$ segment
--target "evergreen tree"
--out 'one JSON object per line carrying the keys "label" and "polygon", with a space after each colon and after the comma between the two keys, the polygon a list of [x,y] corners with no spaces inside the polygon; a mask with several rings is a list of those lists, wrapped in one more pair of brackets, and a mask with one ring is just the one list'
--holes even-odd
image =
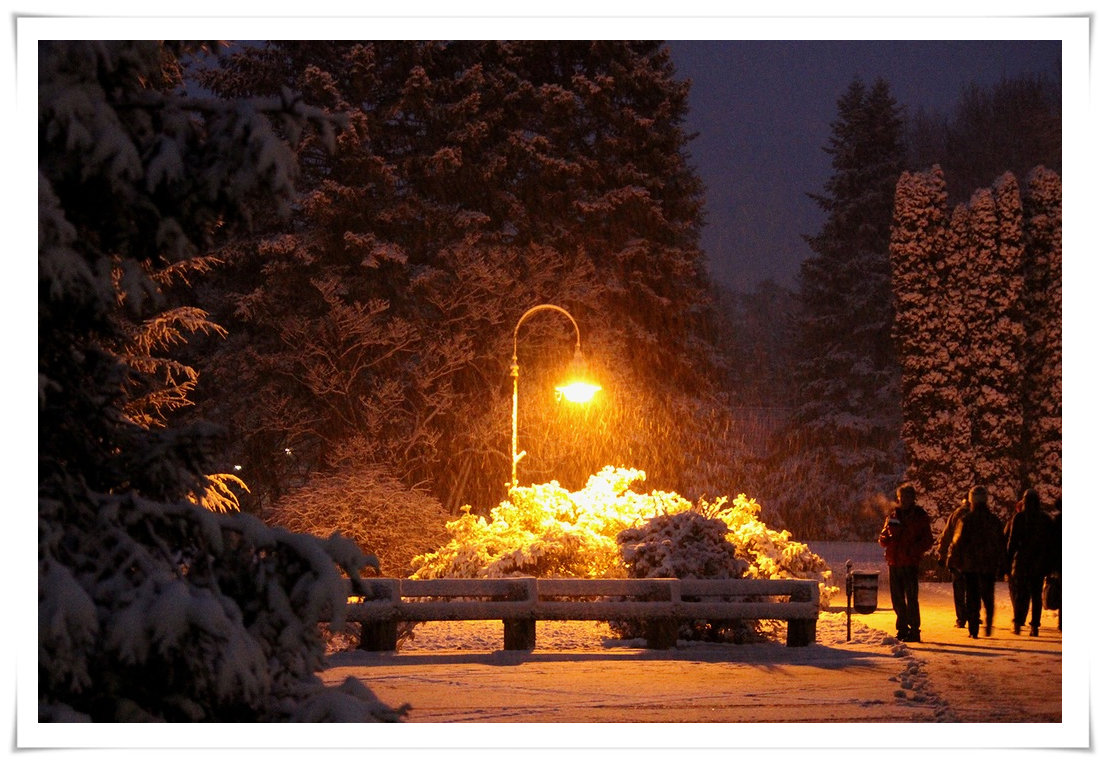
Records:
{"label": "evergreen tree", "polygon": [[202,312],[189,311],[167,299],[168,273],[195,270],[217,234],[247,221],[252,202],[286,206],[292,194],[293,152],[272,130],[272,119],[300,128],[330,124],[322,115],[283,99],[223,103],[179,93],[179,57],[194,48],[179,43],[47,41],[39,47],[39,562],[38,680],[40,720],[64,721],[365,720],[396,717],[357,682],[331,691],[314,675],[324,655],[317,631],[318,618],[335,612],[338,627],[347,588],[339,569],[354,579],[370,560],[340,537],[325,541],[266,528],[253,517],[209,513],[189,499],[204,490],[213,430],[211,424],[174,425],[168,419],[190,392],[191,375],[168,352],[175,329],[200,330],[211,326]]}
{"label": "evergreen tree", "polygon": [[814,254],[803,263],[800,282],[801,316],[797,340],[797,404],[792,432],[786,436],[777,479],[797,491],[779,497],[787,525],[817,537],[834,537],[866,530],[869,519],[856,511],[869,495],[888,490],[899,475],[898,369],[891,338],[892,311],[890,295],[889,241],[894,191],[904,158],[901,114],[886,82],[880,79],[868,88],[857,78],[838,99],[838,115],[825,151],[832,157],[833,172],[822,194],[811,195],[827,216],[820,233],[806,238]]}
{"label": "evergreen tree", "polygon": [[1039,164],[1055,170],[1061,169],[1061,95],[1059,83],[1043,75],[1024,75],[1006,79],[987,87],[972,84],[963,89],[953,109],[947,114],[919,110],[907,126],[908,168],[918,169],[940,164],[947,180],[952,204],[966,202],[972,193],[1007,170],[1020,179]]}
{"label": "evergreen tree", "polygon": [[[707,337],[706,283],[697,244],[702,186],[685,161],[686,83],[676,81],[667,53],[657,42],[450,42],[380,42],[364,43],[278,42],[244,51],[203,76],[204,83],[223,95],[276,94],[286,86],[348,120],[331,158],[304,141],[302,213],[293,222],[226,251],[228,269],[202,301],[239,340],[206,367],[227,381],[212,388],[205,406],[233,425],[238,457],[273,498],[314,471],[379,465],[408,485],[427,484],[447,508],[498,502],[508,473],[511,333],[520,315],[536,303],[551,302],[568,308],[582,325],[585,353],[604,387],[603,402],[588,412],[574,412],[533,391],[549,389],[572,355],[571,327],[549,318],[524,325],[520,339],[520,438],[537,444],[522,464],[529,479],[581,480],[605,464],[645,460],[652,479],[680,488],[714,446],[695,446],[685,432],[714,416],[714,349]],[[662,447],[669,437],[684,444],[676,453]]]}
{"label": "evergreen tree", "polygon": [[966,260],[972,300],[964,302],[970,342],[969,366],[971,397],[969,408],[972,419],[971,431],[975,482],[989,486],[991,504],[1010,508],[1021,495],[1022,380],[1023,332],[1021,308],[1022,290],[1022,211],[1017,181],[1010,172],[996,179],[991,189],[977,191],[970,203],[971,254]]}
{"label": "evergreen tree", "polygon": [[[758,284],[750,293],[739,293],[726,290],[720,291],[716,299],[727,322],[721,344],[726,347],[735,364],[728,383],[735,391],[734,405],[778,411],[793,397],[792,380],[794,358],[791,350],[795,321],[799,311],[798,293],[769,279]],[[738,373],[744,369],[752,369],[752,373]]]}
{"label": "evergreen tree", "polygon": [[[953,427],[944,433],[945,441],[926,440],[924,446],[941,447],[949,454],[950,484],[945,484],[938,501],[930,506],[945,517],[967,497],[969,489],[974,484],[972,443],[973,421],[968,408],[973,396],[971,389],[974,370],[971,352],[970,325],[971,317],[966,306],[975,304],[983,298],[972,283],[971,257],[970,210],[966,204],[959,204],[949,211],[949,194],[942,197],[944,219],[948,220],[943,257],[942,290],[935,303],[942,326],[940,341],[949,349],[944,364],[938,367],[938,381],[951,389],[944,394],[954,403],[943,410],[953,419]],[[911,467],[912,474],[919,475],[922,470],[918,467]]]}
{"label": "evergreen tree", "polygon": [[1061,494],[1062,399],[1061,390],[1061,333],[1062,325],[1061,290],[1061,179],[1055,171],[1039,166],[1028,175],[1023,195],[1025,265],[1023,302],[1026,368],[1025,372],[1023,453],[1025,457],[1025,483],[1037,489],[1043,502],[1049,505]]}
{"label": "evergreen tree", "polygon": [[1012,173],[1003,174],[990,188],[976,191],[967,205],[959,205],[948,215],[946,187],[942,172],[936,167],[928,173],[904,174],[898,184],[891,249],[897,317],[896,335],[903,371],[903,428],[909,476],[931,495],[931,508],[944,518],[973,485],[986,484],[999,510],[1008,513],[1024,487],[1037,486],[1051,500],[1060,489],[1060,310],[1050,305],[1059,302],[1056,244],[1058,177],[1040,168],[1031,175],[1036,190],[1026,189],[1022,198],[1045,198],[1026,214],[1018,185]]}
{"label": "evergreen tree", "polygon": [[902,371],[902,436],[908,468],[905,476],[915,484],[924,506],[933,516],[949,513],[958,502],[960,491],[966,493],[958,466],[967,462],[966,445],[969,441],[969,419],[961,415],[964,409],[959,383],[959,362],[969,348],[959,341],[965,328],[962,310],[953,309],[957,297],[955,260],[947,209],[947,187],[938,166],[927,173],[903,173],[897,187],[891,248],[895,318],[894,328]]}

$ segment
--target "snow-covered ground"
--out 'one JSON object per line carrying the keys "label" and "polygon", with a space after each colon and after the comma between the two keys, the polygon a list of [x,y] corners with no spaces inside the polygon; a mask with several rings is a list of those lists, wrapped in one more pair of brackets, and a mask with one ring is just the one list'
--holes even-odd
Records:
{"label": "snow-covered ground", "polygon": [[[640,642],[617,641],[603,624],[540,622],[537,627],[537,648],[532,652],[503,652],[500,622],[423,623],[397,653],[344,652],[333,655],[322,679],[337,684],[349,676],[361,678],[383,700],[396,706],[408,702],[410,723],[646,723],[749,724],[739,730],[747,745],[753,724],[770,722],[943,723],[897,741],[874,736],[883,746],[1065,746],[1067,728],[1062,723],[1062,640],[1055,613],[1046,612],[1039,638],[1013,635],[1006,583],[998,584],[993,636],[972,641],[955,626],[949,583],[922,584],[923,643],[906,645],[893,639],[893,616],[884,587],[876,613],[853,616],[850,641],[844,612],[823,612],[818,624],[817,643],[804,649],[784,646],[781,627],[774,642],[742,645],[686,644],[668,652],[646,650]],[[819,552],[835,566],[841,585],[844,561],[852,559],[854,569],[873,569],[881,561],[872,544],[823,544]],[[785,740],[793,745],[861,746],[858,740],[823,727],[818,734]],[[644,744],[650,727],[639,725],[630,738]],[[459,746],[464,732],[452,726],[445,732]],[[780,746],[772,729],[763,744]]]}

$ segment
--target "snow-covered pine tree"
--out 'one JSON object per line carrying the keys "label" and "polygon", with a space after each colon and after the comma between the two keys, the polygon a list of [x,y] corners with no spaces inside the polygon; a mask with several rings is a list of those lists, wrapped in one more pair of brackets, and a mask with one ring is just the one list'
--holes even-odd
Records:
{"label": "snow-covered pine tree", "polygon": [[732,374],[731,386],[735,386],[738,405],[771,412],[770,417],[776,419],[793,395],[792,384],[793,354],[791,349],[795,319],[799,311],[798,294],[792,289],[768,279],[756,285],[749,293],[736,292],[719,286],[716,299],[728,321],[722,341],[739,364],[754,370],[752,374]]}
{"label": "snow-covered pine tree", "polygon": [[964,401],[971,423],[972,481],[989,486],[991,505],[1007,512],[1020,496],[1022,416],[1022,334],[1021,207],[1018,184],[1009,172],[996,180],[991,189],[980,189],[970,198],[968,219],[969,246],[963,272],[961,298],[969,349],[963,376]]}
{"label": "snow-covered pine tree", "polygon": [[1026,368],[1024,389],[1024,434],[1025,482],[1040,492],[1041,499],[1048,507],[1061,493],[1062,398],[1061,393],[1061,331],[1062,325],[1061,290],[1061,178],[1056,172],[1041,166],[1035,168],[1027,177],[1023,191],[1025,270],[1023,300]]}
{"label": "snow-covered pine tree", "polygon": [[792,430],[778,439],[778,467],[773,477],[778,509],[788,525],[804,537],[838,537],[866,535],[878,519],[862,515],[858,509],[873,494],[890,491],[900,474],[899,374],[891,337],[892,312],[890,286],[889,242],[894,193],[904,156],[900,110],[883,79],[868,88],[857,78],[837,100],[838,115],[825,150],[832,158],[833,173],[821,194],[811,195],[827,216],[822,230],[806,239],[815,254],[803,263],[800,280],[802,312],[797,341],[797,403]]}
{"label": "snow-covered pine tree", "polygon": [[[304,201],[295,225],[272,229],[262,240],[227,254],[230,268],[210,308],[246,346],[224,389],[238,392],[206,401],[240,432],[246,467],[269,475],[293,463],[282,456],[288,446],[299,463],[328,469],[342,439],[362,438],[364,457],[409,484],[426,483],[449,509],[469,501],[488,506],[500,500],[508,470],[511,333],[520,314],[540,301],[565,305],[582,324],[586,356],[604,385],[606,403],[577,414],[532,391],[553,389],[552,381],[571,358],[570,326],[548,318],[525,325],[521,342],[520,436],[533,444],[522,466],[529,479],[581,480],[607,463],[644,463],[656,480],[673,487],[723,459],[722,429],[712,426],[719,389],[706,328],[706,285],[697,244],[702,187],[686,162],[683,123],[688,85],[676,80],[666,50],[656,42],[276,42],[244,51],[202,77],[220,94],[277,93],[287,86],[349,121],[331,158],[303,143]],[[372,343],[368,337],[401,326],[401,338]],[[699,431],[716,431],[711,443],[699,440]]]}
{"label": "snow-covered pine tree", "polygon": [[[946,233],[939,303],[942,326],[941,341],[949,348],[948,365],[944,367],[941,383],[948,386],[952,405],[948,410],[953,419],[954,435],[950,440],[947,474],[951,475],[935,507],[944,520],[967,495],[970,487],[974,485],[972,440],[973,422],[969,407],[972,397],[971,390],[975,358],[971,351],[971,318],[969,306],[980,298],[972,284],[972,272],[969,268],[971,253],[970,209],[964,204],[957,204],[950,212]],[[936,440],[928,440],[925,446],[940,447]]]}
{"label": "snow-covered pine tree", "polygon": [[[203,490],[213,429],[209,424],[178,425],[159,419],[186,390],[175,376],[165,381],[152,376],[163,368],[165,328],[145,323],[158,317],[172,325],[202,328],[204,316],[173,311],[156,276],[197,256],[212,245],[215,233],[247,221],[251,203],[288,204],[295,161],[291,149],[271,131],[272,118],[303,129],[310,120],[325,130],[330,120],[287,99],[224,102],[190,97],[179,91],[179,58],[193,46],[147,41],[48,41],[39,47],[39,561],[38,680],[40,721],[144,721],[369,720],[396,717],[358,682],[328,690],[315,675],[324,656],[316,621],[341,612],[346,590],[341,568],[353,579],[370,560],[341,537],[325,541],[265,527],[252,516],[209,513],[186,498]],[[146,390],[169,390],[169,398],[143,396]]]}
{"label": "snow-covered pine tree", "polygon": [[[947,185],[947,204],[959,202],[950,215],[943,258],[945,277],[941,285],[943,337],[952,344],[953,377],[966,414],[960,418],[959,442],[966,446],[954,460],[956,490],[943,493],[949,509],[975,480],[989,480],[1002,504],[1025,484],[1060,485],[1060,291],[1045,281],[1053,269],[1044,259],[1048,243],[1047,212],[1038,211],[1034,245],[1025,208],[1022,221],[1016,201],[1015,181],[1003,176],[1007,170],[1018,178],[1037,165],[1058,168],[1061,162],[1060,113],[1058,83],[1040,75],[1006,79],[989,87],[971,86],[963,91],[951,113],[918,112],[908,126],[909,167],[941,166]],[[906,434],[907,451],[915,447],[940,451],[945,445],[930,440],[920,446]],[[910,460],[909,471],[918,475],[930,468]],[[1043,457],[1036,456],[1039,439],[1049,444]],[[1047,312],[1047,294],[1057,306],[1057,316]],[[1045,488],[1044,500],[1052,500],[1058,489]],[[983,386],[973,383],[977,373],[991,382]],[[1003,175],[989,190],[980,188],[998,175]],[[1053,386],[1058,391],[1046,396],[1039,388]],[[997,344],[1009,355],[996,360]],[[1059,333],[1058,341],[1047,341],[1053,331]],[[1018,351],[1011,349],[1022,340],[1026,345]],[[1038,467],[1036,458],[1051,466]],[[1044,364],[1057,371],[1041,371]],[[1022,385],[1022,396],[1012,389]]]}
{"label": "snow-covered pine tree", "polygon": [[966,350],[959,341],[960,307],[953,279],[948,237],[947,194],[943,176],[938,166],[927,173],[903,173],[897,184],[891,246],[892,283],[895,314],[894,331],[901,368],[902,430],[907,465],[906,478],[916,485],[922,506],[934,516],[947,514],[956,505],[959,489],[958,461],[965,458],[970,433],[958,386],[958,357]]}
{"label": "snow-covered pine tree", "polygon": [[[903,429],[910,477],[932,496],[931,507],[943,518],[973,484],[987,484],[1001,513],[1008,511],[1025,486],[1042,486],[1045,500],[1053,500],[1060,490],[1060,302],[1059,181],[1056,174],[1039,168],[1033,174],[1036,191],[1026,190],[1023,201],[1013,174],[1005,173],[988,189],[976,190],[968,205],[958,205],[947,218],[944,178],[937,167],[927,173],[904,174],[898,186],[892,246],[898,347],[903,369]],[[931,264],[937,275],[921,274]]]}

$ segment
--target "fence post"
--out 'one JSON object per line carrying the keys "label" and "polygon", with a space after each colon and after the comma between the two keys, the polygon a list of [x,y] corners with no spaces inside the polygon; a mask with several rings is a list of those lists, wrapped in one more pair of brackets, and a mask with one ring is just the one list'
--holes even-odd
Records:
{"label": "fence post", "polygon": [[360,581],[362,586],[361,593],[371,601],[386,601],[393,605],[390,616],[385,618],[361,620],[361,632],[359,649],[367,651],[397,651],[397,633],[396,606],[400,601],[399,581],[392,578],[379,578]]}
{"label": "fence post", "polygon": [[[817,617],[810,619],[788,619],[787,647],[796,647],[807,646],[815,642]],[[811,602],[817,600],[817,582],[811,582],[806,584],[802,584],[793,589],[789,601],[800,601]]]}
{"label": "fence post", "polygon": [[644,621],[646,648],[664,650],[675,648],[677,639],[679,622],[676,618],[652,618]]}
{"label": "fence post", "polygon": [[504,620],[504,649],[530,651],[534,650],[536,646],[536,620],[532,618],[514,619]]}
{"label": "fence post", "polygon": [[395,651],[397,647],[397,622],[392,620],[363,622],[359,649],[367,651]]}
{"label": "fence post", "polygon": [[[674,616],[652,618],[644,620],[644,630],[647,648],[665,650],[676,647],[679,628],[679,618]],[[672,603],[674,610],[678,610],[680,601],[680,580],[668,580],[666,600]]]}
{"label": "fence post", "polygon": [[852,570],[852,563],[850,559],[846,561],[846,616],[847,624],[846,641],[851,641],[851,622],[852,600],[853,589]]}
{"label": "fence post", "polygon": [[522,600],[526,601],[532,614],[528,617],[507,619],[503,621],[504,629],[504,650],[533,651],[536,646],[536,621],[533,615],[533,611],[538,599],[537,579],[533,577],[520,579],[524,587]]}

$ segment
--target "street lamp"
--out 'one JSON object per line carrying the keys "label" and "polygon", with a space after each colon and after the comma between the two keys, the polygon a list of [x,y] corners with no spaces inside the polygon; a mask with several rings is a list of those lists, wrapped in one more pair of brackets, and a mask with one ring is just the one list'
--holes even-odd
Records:
{"label": "street lamp", "polygon": [[566,382],[556,388],[557,393],[568,401],[576,403],[588,403],[602,387],[585,380],[586,368],[580,346],[580,330],[574,318],[564,309],[552,304],[540,304],[526,311],[519,319],[513,333],[513,352],[511,370],[513,381],[512,412],[512,473],[511,488],[518,487],[517,468],[518,462],[526,455],[526,451],[518,452],[518,383],[519,369],[517,357],[518,341],[518,332],[521,325],[527,318],[539,311],[550,310],[556,311],[566,316],[572,324],[576,333],[576,341],[574,355]]}

